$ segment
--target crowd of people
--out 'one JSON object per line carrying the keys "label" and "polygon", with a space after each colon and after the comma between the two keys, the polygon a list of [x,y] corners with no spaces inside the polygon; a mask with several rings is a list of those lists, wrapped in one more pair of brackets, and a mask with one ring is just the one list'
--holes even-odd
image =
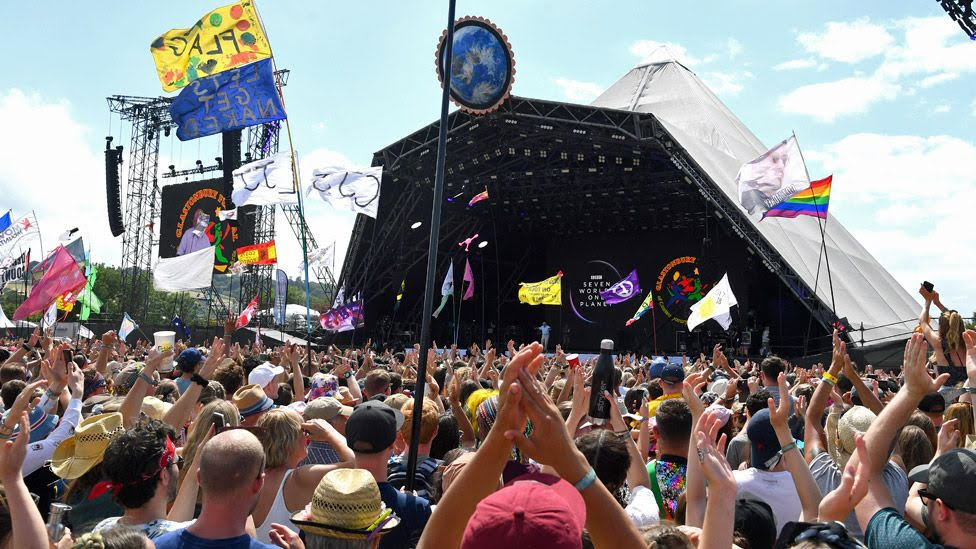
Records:
{"label": "crowd of people", "polygon": [[[617,356],[610,391],[592,391],[594,360],[570,361],[560,347],[548,356],[538,344],[431,349],[420,377],[420,346],[403,351],[364,348],[310,351],[292,344],[267,349],[259,343],[235,343],[233,318],[225,326],[225,337],[202,345],[159,349],[142,340],[130,347],[113,332],[75,344],[36,330],[27,340],[0,340],[0,391],[4,412],[0,426],[0,548],[332,548],[563,547],[680,548],[976,548],[976,435],[973,396],[976,391],[976,335],[924,288],[919,330],[906,342],[902,367],[889,371],[855,363],[835,332],[831,362],[803,369],[773,355],[757,361],[727,357],[719,346],[694,360]],[[607,399],[611,417],[589,417],[590,399]],[[930,328],[929,304],[940,307],[939,330]],[[416,461],[416,476],[408,479],[409,463]],[[415,409],[415,395],[423,390],[423,404]]]}

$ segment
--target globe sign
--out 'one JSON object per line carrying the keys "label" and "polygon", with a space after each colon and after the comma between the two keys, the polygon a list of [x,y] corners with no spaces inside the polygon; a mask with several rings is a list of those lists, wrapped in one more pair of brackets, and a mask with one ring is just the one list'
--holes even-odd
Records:
{"label": "globe sign", "polygon": [[452,101],[465,111],[474,114],[484,114],[497,109],[509,95],[514,77],[514,60],[510,45],[501,30],[486,19],[478,17],[464,17],[455,23],[452,54],[449,64],[445,58],[446,29],[442,34],[437,50],[436,59],[438,77],[443,86],[444,80],[443,67],[448,64],[450,73],[450,94]]}

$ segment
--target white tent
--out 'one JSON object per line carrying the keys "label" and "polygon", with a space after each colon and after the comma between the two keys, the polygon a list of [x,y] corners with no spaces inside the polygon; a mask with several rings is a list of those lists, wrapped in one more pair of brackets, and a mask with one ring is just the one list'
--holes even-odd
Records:
{"label": "white tent", "polygon": [[[741,165],[756,158],[768,149],[702,82],[695,74],[675,60],[638,65],[592,102],[593,106],[653,114],[677,144],[684,148],[704,173],[737,205],[739,200],[735,179]],[[854,328],[864,324],[866,341],[901,338],[914,327],[920,307],[909,294],[831,214],[826,227],[826,244],[830,260],[837,316],[848,318]],[[750,217],[751,222],[806,284],[815,291],[823,303],[832,303],[824,266],[817,281],[818,256],[821,248],[821,236],[818,224],[814,218],[783,219],[771,218],[760,222]]]}
{"label": "white tent", "polygon": [[0,328],[11,328],[15,327],[15,324],[9,320],[5,313],[0,306]]}

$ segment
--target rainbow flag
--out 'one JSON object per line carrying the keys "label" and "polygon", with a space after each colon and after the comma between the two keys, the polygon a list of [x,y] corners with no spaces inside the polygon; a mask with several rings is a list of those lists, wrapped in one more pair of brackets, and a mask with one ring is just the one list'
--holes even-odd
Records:
{"label": "rainbow flag", "polygon": [[810,186],[771,208],[764,214],[762,219],[769,217],[775,217],[794,218],[800,215],[805,215],[825,219],[827,215],[832,179],[832,175],[823,179],[811,182]]}

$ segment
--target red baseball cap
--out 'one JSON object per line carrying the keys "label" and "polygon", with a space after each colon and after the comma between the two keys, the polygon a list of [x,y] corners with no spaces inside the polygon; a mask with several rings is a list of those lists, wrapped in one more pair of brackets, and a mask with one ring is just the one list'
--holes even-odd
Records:
{"label": "red baseball cap", "polygon": [[574,486],[556,476],[539,473],[530,473],[512,480],[504,487],[481,501],[467,524],[461,543],[462,549],[510,547],[582,548],[582,531],[586,521],[586,512],[584,500]]}

